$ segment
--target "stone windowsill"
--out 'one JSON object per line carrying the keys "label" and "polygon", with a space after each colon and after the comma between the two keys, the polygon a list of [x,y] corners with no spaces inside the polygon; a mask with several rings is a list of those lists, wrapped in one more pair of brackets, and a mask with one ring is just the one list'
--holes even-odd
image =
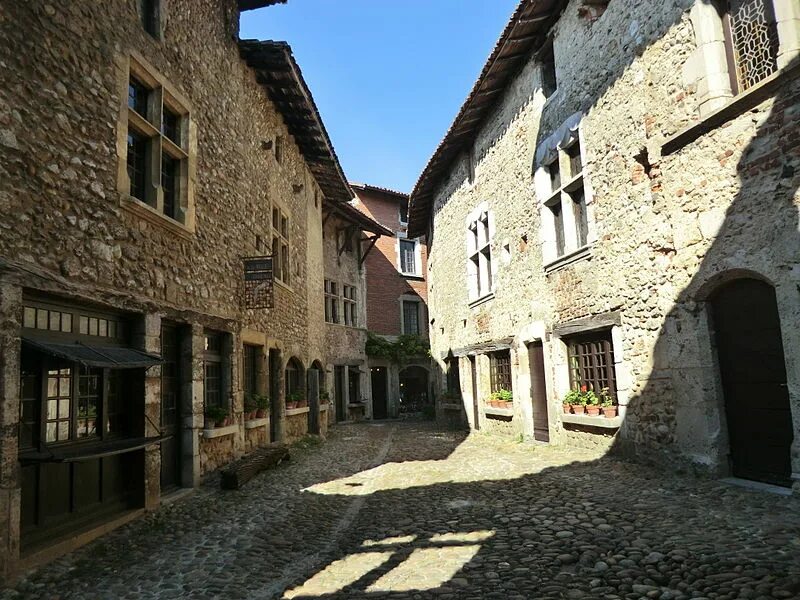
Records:
{"label": "stone windowsill", "polygon": [[363,403],[349,403],[348,406],[348,408],[364,408],[367,406]]}
{"label": "stone windowsill", "polygon": [[307,407],[301,407],[290,409],[286,408],[286,416],[291,416],[305,414],[310,412],[310,407],[306,406]]}
{"label": "stone windowsill", "polygon": [[494,299],[495,295],[494,292],[490,292],[490,293],[470,302],[468,306],[470,308],[474,308],[481,305]]}
{"label": "stone windowsill", "polygon": [[591,257],[591,245],[586,245],[578,249],[562,256],[544,266],[545,273],[549,274],[567,267],[577,262]]}
{"label": "stone windowsill", "polygon": [[273,282],[274,284],[290,293],[294,293],[294,290],[288,285],[280,280],[276,278],[273,278]]}
{"label": "stone windowsill", "polygon": [[441,403],[441,407],[445,410],[450,410],[461,411],[463,407],[462,404],[458,403]]}
{"label": "stone windowsill", "polygon": [[488,416],[513,417],[514,413],[513,409],[500,408],[488,406],[484,407],[484,413]]}
{"label": "stone windowsill", "polygon": [[160,213],[155,209],[149,205],[131,196],[122,196],[122,207],[129,212],[155,225],[166,229],[185,239],[191,239],[194,232],[182,224]]}
{"label": "stone windowsill", "polygon": [[229,426],[223,427],[216,427],[212,429],[203,429],[203,438],[210,439],[232,435],[238,432],[239,428],[239,424],[234,424]]}
{"label": "stone windowsill", "polygon": [[800,75],[800,63],[796,62],[790,67],[780,70],[744,92],[735,96],[724,106],[698,121],[688,126],[669,137],[663,142],[661,151],[664,156],[675,153],[702,136],[752,109],[759,104],[773,96],[776,91],[785,81]]}
{"label": "stone windowsill", "polygon": [[263,418],[259,418],[245,421],[245,429],[254,429],[259,427],[268,426],[270,422],[270,417],[265,417]]}
{"label": "stone windowsill", "polygon": [[562,423],[609,429],[618,429],[621,425],[623,420],[621,416],[610,418],[606,418],[602,415],[598,416],[579,415],[562,413],[561,416]]}

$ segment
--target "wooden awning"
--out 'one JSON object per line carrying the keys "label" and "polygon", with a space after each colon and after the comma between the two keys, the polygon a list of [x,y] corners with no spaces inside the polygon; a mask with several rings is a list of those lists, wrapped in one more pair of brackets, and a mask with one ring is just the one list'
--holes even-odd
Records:
{"label": "wooden awning", "polygon": [[24,345],[55,357],[81,364],[88,367],[123,369],[140,368],[149,368],[163,363],[162,357],[131,348],[122,347],[87,345],[79,342],[69,343],[56,343],[37,340],[23,336],[22,341]]}

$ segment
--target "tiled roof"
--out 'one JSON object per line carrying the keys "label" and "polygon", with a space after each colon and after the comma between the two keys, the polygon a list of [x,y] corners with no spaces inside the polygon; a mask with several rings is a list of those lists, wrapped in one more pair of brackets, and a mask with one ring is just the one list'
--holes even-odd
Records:
{"label": "tiled roof", "polygon": [[293,56],[291,48],[286,42],[247,40],[240,40],[239,45],[240,55],[256,73],[257,80],[266,90],[271,100],[282,115],[290,134],[294,137],[311,171],[327,200],[337,202],[348,203],[354,195],[348,184],[312,95]]}
{"label": "tiled roof", "polygon": [[464,149],[468,148],[508,84],[528,59],[533,51],[544,44],[548,31],[565,4],[565,0],[521,0],[490,55],[477,80],[455,119],[423,171],[410,195],[409,220],[409,237],[424,235],[430,214],[432,201],[437,185],[448,172],[454,162]]}
{"label": "tiled roof", "polygon": [[238,0],[239,11],[246,11],[273,5],[278,4],[282,4],[287,2],[287,0]]}
{"label": "tiled roof", "polygon": [[396,196],[402,198],[408,198],[408,194],[387,188],[362,183],[350,182],[350,186],[352,189],[370,192],[374,192]]}

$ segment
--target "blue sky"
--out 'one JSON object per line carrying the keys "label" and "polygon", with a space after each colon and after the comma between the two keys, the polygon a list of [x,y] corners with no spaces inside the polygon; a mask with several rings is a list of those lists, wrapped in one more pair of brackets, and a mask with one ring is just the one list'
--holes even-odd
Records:
{"label": "blue sky", "polygon": [[363,182],[409,192],[466,97],[496,41],[518,2],[513,0],[290,0],[285,4],[242,13],[240,37],[245,38],[284,40],[290,43],[317,104],[346,174],[351,181]]}

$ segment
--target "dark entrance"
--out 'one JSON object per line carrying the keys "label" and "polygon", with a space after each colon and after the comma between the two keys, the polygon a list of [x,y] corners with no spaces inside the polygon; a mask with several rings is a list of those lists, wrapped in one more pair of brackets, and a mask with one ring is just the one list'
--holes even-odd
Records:
{"label": "dark entrance", "polygon": [[480,414],[478,394],[477,375],[476,356],[469,356],[471,381],[473,412],[474,419],[473,424],[475,430],[480,430]]}
{"label": "dark entrance", "polygon": [[178,327],[171,324],[163,323],[161,333],[161,352],[163,361],[161,376],[161,401],[162,409],[161,434],[168,437],[161,442],[161,494],[172,491],[181,486],[181,417],[180,413],[181,397],[180,338]]}
{"label": "dark entrance", "polygon": [[723,386],[730,442],[730,454],[732,471],[735,476],[787,486],[791,483],[790,448],[793,436],[781,332],[774,289],[769,285],[756,279],[740,279],[727,284],[718,291],[711,300],[718,357]]}
{"label": "dark entrance", "polygon": [[423,367],[417,366],[411,366],[402,370],[399,375],[400,397],[400,412],[404,414],[411,414],[423,412],[424,408],[430,404],[428,389],[428,372]]}
{"label": "dark entrance", "polygon": [[547,401],[546,381],[545,376],[543,343],[535,342],[528,345],[528,350],[531,381],[531,392],[534,426],[534,439],[538,441],[549,442],[548,408]]}
{"label": "dark entrance", "polygon": [[343,422],[348,420],[347,402],[344,387],[344,366],[334,366],[334,389],[336,408],[336,422]]}
{"label": "dark entrance", "polygon": [[373,419],[384,419],[388,417],[387,402],[387,371],[386,367],[372,367],[371,372],[372,398],[373,404]]}

